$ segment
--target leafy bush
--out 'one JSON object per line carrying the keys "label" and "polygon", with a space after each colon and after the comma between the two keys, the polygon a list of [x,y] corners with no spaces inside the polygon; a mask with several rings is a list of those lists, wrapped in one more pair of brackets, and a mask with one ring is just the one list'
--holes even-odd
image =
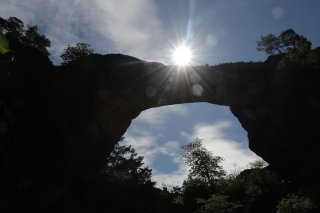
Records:
{"label": "leafy bush", "polygon": [[218,213],[229,213],[238,212],[239,209],[242,208],[242,205],[238,203],[229,202],[228,200],[228,196],[226,196],[218,194],[214,194],[207,200],[200,199],[199,198],[198,203],[203,204],[195,213],[209,213],[213,212]]}
{"label": "leafy bush", "polygon": [[295,194],[288,194],[287,196],[281,199],[277,206],[277,213],[305,213],[309,212],[315,208],[315,207],[312,201],[307,197],[303,196],[299,196]]}

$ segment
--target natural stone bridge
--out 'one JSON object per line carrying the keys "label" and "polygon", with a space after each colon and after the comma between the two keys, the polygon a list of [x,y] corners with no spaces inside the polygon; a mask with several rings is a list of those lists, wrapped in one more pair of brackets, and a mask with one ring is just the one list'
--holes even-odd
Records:
{"label": "natural stone bridge", "polygon": [[228,106],[248,133],[250,149],[269,163],[272,168],[282,175],[302,185],[309,194],[316,193],[319,188],[317,184],[320,177],[314,173],[320,163],[317,156],[319,149],[320,106],[319,87],[319,73],[306,69],[303,74],[297,67],[286,70],[276,69],[280,57],[276,56],[260,63],[233,63],[214,66],[202,66],[181,68],[168,66],[158,63],[145,62],[132,57],[120,55],[93,55],[74,62],[66,66],[53,66],[50,60],[33,50],[21,46],[22,50],[16,51],[14,61],[2,61],[0,65],[0,98],[7,113],[1,128],[1,154],[8,171],[18,175],[21,179],[28,178],[40,185],[49,182],[59,182],[78,175],[88,176],[99,172],[106,156],[116,142],[120,140],[133,119],[137,117],[142,111],[153,107],[194,102],[204,102]]}

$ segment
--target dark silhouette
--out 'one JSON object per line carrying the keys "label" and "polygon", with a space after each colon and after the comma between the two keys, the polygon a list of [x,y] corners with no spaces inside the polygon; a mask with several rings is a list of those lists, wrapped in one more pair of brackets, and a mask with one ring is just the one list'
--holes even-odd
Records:
{"label": "dark silhouette", "polygon": [[45,48],[50,47],[50,40],[40,33],[37,25],[30,25],[24,26],[24,23],[19,19],[15,17],[9,17],[7,20],[0,17],[0,35],[4,35],[9,41],[11,44],[17,41],[35,48],[46,55],[50,55],[47,49]]}
{"label": "dark silhouette", "polygon": [[[216,212],[239,213],[251,213],[260,212],[264,213],[275,212],[280,208],[282,212],[286,209],[294,209],[293,201],[286,198],[287,194],[298,192],[297,188],[288,181],[279,178],[277,174],[269,167],[267,167],[264,161],[259,160],[249,164],[251,168],[244,171],[237,175],[231,175],[225,176],[219,171],[212,173],[211,184],[208,182],[205,172],[201,178],[202,169],[197,167],[203,167],[203,161],[208,162],[207,156],[211,155],[212,162],[222,158],[215,157],[207,150],[201,146],[201,141],[198,139],[188,145],[186,150],[187,154],[193,156],[188,158],[187,165],[192,159],[190,174],[181,187],[176,187],[171,191],[173,198],[173,202],[179,204],[182,211],[188,213],[205,213]],[[307,197],[303,197],[298,201],[299,209],[307,209],[309,213],[314,207],[313,201]],[[214,166],[210,166],[210,168],[217,168],[217,162],[213,162]],[[196,170],[199,173],[196,178],[192,178]]]}
{"label": "dark silhouette", "polygon": [[267,55],[284,54],[281,61],[279,63],[279,68],[283,67],[287,65],[296,66],[305,66],[310,59],[311,43],[308,39],[301,35],[295,33],[295,31],[291,29],[287,29],[278,36],[277,37],[272,34],[268,34],[267,36],[262,36],[260,40],[261,41],[257,41],[257,51],[265,51]]}
{"label": "dark silhouette", "polygon": [[[301,194],[319,206],[320,176],[315,171],[319,164],[318,156],[319,144],[320,96],[319,48],[311,50],[304,55],[303,64],[290,59],[280,67],[279,64],[287,54],[270,56],[265,62],[247,63],[233,63],[210,66],[186,67],[185,73],[178,72],[176,68],[157,63],[146,62],[133,57],[116,54],[103,55],[95,54],[79,58],[75,61],[64,66],[54,66],[42,49],[25,40],[36,41],[38,39],[25,38],[27,28],[17,19],[1,19],[1,33],[9,42],[10,55],[0,58],[0,192],[1,212],[104,212],[188,212],[186,199],[183,205],[174,202],[176,192],[156,188],[150,184],[116,183],[108,178],[108,174],[102,172],[108,156],[134,119],[145,109],[172,104],[203,102],[228,106],[248,133],[250,149],[267,161],[269,165],[268,170],[262,169],[247,170],[238,175],[233,182],[221,181],[220,186],[213,191],[200,181],[191,182],[188,189],[189,198],[201,198],[209,203],[217,199],[207,200],[214,194],[222,195],[221,202],[227,204],[240,202],[244,212],[274,212],[279,200],[290,193]],[[192,90],[193,84],[201,85],[204,91],[199,95],[193,95]],[[30,28],[31,35],[37,30]],[[154,92],[150,96],[150,87]],[[148,170],[144,173],[148,178]]]}
{"label": "dark silhouette", "polygon": [[109,156],[106,160],[106,164],[103,170],[102,170],[109,178],[118,182],[131,183],[138,185],[155,185],[151,180],[151,169],[148,169],[148,167],[142,167],[143,163],[143,156],[138,156],[134,149],[130,146],[121,146],[117,143]]}
{"label": "dark silhouette", "polygon": [[72,46],[68,45],[68,46],[60,57],[63,59],[62,64],[65,65],[74,61],[79,58],[93,54],[94,54],[94,50],[90,47],[92,45],[85,43],[78,43],[74,46]]}
{"label": "dark silhouette", "polygon": [[305,53],[310,51],[311,49],[311,43],[308,39],[301,35],[294,33],[296,32],[292,29],[288,29],[284,31],[278,36],[276,36],[272,34],[269,34],[265,36],[261,36],[261,38],[257,43],[257,50],[260,51],[265,51],[267,55],[272,55],[286,53],[295,50],[299,52],[303,52]]}

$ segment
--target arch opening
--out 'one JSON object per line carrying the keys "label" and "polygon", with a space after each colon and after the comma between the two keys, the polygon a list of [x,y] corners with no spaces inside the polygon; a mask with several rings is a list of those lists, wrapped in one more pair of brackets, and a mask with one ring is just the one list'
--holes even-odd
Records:
{"label": "arch opening", "polygon": [[249,149],[248,144],[247,132],[242,127],[239,121],[231,112],[228,107],[206,103],[190,103],[186,104],[178,104],[148,109],[142,112],[132,123],[124,135],[123,145],[131,145],[139,155],[144,156],[144,161],[145,165],[152,169],[152,179],[156,182],[158,186],[164,185],[173,186],[181,185],[187,177],[189,168],[183,162],[181,158],[183,153],[182,147],[192,141],[196,138],[203,139],[203,145],[216,156],[220,156],[225,159],[221,164],[228,174],[236,173],[248,168],[249,163],[261,158]]}

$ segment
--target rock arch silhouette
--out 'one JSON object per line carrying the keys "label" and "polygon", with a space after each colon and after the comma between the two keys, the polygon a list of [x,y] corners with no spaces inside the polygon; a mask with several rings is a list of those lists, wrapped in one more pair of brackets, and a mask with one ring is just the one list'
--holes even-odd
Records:
{"label": "rock arch silhouette", "polygon": [[13,159],[9,157],[6,161],[15,162],[7,169],[14,171],[19,170],[21,174],[29,176],[40,183],[51,180],[52,175],[60,180],[75,176],[86,176],[99,172],[106,156],[113,146],[123,135],[133,119],[146,109],[165,105],[201,102],[229,106],[231,111],[238,119],[248,134],[250,149],[268,162],[272,168],[282,175],[298,182],[310,193],[314,193],[320,188],[315,186],[320,176],[313,173],[319,164],[319,160],[313,157],[318,155],[319,142],[320,98],[317,92],[319,73],[301,77],[294,66],[291,73],[277,70],[278,56],[272,57],[264,62],[223,64],[215,66],[175,67],[166,66],[160,63],[147,62],[128,56],[118,54],[102,55],[95,54],[75,61],[65,66],[53,66],[47,57],[30,48],[22,46],[15,50],[14,61],[1,61],[1,100],[7,107],[6,111],[12,113],[15,118],[14,123],[9,125],[7,119],[1,130],[2,147],[17,147],[13,149],[1,148],[10,156],[20,156]]}

